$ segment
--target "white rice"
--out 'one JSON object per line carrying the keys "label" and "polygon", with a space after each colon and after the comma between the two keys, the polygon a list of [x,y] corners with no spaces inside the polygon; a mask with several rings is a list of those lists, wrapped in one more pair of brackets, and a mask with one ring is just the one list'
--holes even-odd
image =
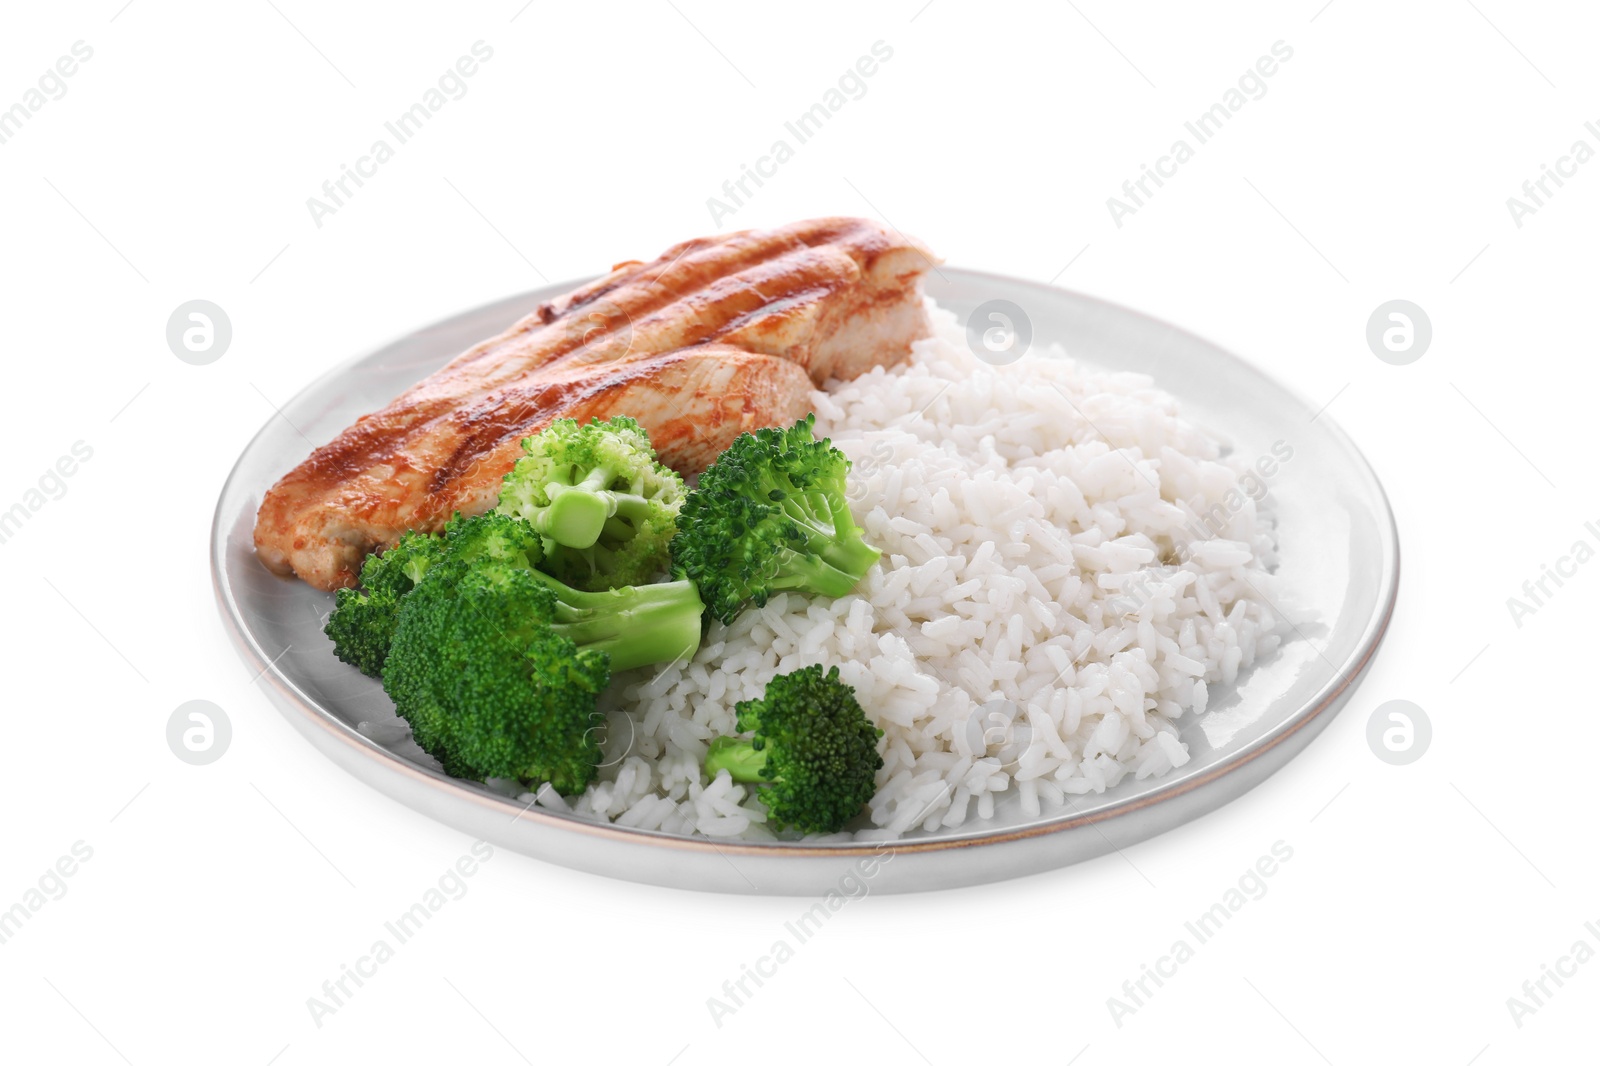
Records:
{"label": "white rice", "polygon": [[1060,809],[1072,795],[1103,792],[1125,778],[1162,775],[1189,760],[1176,720],[1206,710],[1210,686],[1227,683],[1279,644],[1278,623],[1262,596],[1272,596],[1273,537],[1269,521],[1238,488],[1243,466],[1225,457],[1219,442],[1183,419],[1174,400],[1141,375],[1097,371],[1074,363],[1058,349],[1033,352],[1011,366],[995,367],[974,358],[953,315],[929,305],[937,328],[904,365],[829,386],[814,397],[819,430],[853,459],[850,500],[867,536],[885,555],[854,595],[832,601],[783,594],[726,627],[715,623],[693,662],[620,676],[607,698],[606,758],[598,779],[581,797],[563,799],[547,787],[523,800],[622,825],[721,838],[772,839],[759,799],[723,775],[707,783],[699,770],[710,739],[734,731],[735,703],[760,696],[770,677],[814,663],[836,665],[882,730],[884,764],[860,839],[963,826],[1007,804],[1031,815]]}

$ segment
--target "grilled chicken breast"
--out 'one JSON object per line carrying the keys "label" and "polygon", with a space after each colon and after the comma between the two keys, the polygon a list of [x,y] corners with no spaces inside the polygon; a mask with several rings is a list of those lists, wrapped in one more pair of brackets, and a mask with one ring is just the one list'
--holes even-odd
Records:
{"label": "grilled chicken breast", "polygon": [[258,555],[269,568],[325,589],[354,585],[364,556],[391,544],[407,529],[438,530],[454,511],[472,515],[495,506],[501,480],[521,454],[520,440],[559,418],[634,416],[648,432],[663,461],[687,475],[705,468],[738,434],[761,426],[786,424],[808,412],[812,387],[900,361],[927,328],[921,295],[921,275],[937,261],[923,246],[869,220],[829,217],[765,231],[747,231],[681,243],[651,263],[623,262],[605,276],[542,306],[501,335],[473,347],[378,411],[363,417],[281,479],[263,498],[254,535]]}

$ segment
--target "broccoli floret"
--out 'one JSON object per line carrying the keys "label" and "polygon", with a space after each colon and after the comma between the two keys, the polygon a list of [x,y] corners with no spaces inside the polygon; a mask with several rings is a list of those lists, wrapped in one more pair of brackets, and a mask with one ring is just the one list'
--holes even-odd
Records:
{"label": "broccoli floret", "polygon": [[684,502],[677,521],[678,532],[671,545],[675,574],[696,582],[712,616],[728,624],[750,603],[762,606],[773,593],[792,589],[835,598],[849,593],[882,554],[865,542],[845,498],[845,478],[851,462],[828,441],[813,438],[814,415],[787,429],[769,428],[741,435],[703,474]]}
{"label": "broccoli floret", "polygon": [[361,589],[339,589],[336,595],[335,606],[325,626],[325,633],[333,641],[337,657],[372,677],[379,677],[392,640],[400,603],[412,590],[431,566],[444,556],[444,542],[439,536],[408,532],[392,547],[365,560],[360,575]]}
{"label": "broccoli floret", "polygon": [[574,419],[560,419],[522,442],[525,453],[504,480],[498,510],[527,520],[543,538],[544,557],[540,568],[574,586],[592,591],[647,582],[667,569],[677,513],[686,493],[678,474],[658,462],[648,436],[633,418],[619,416],[582,426]]}
{"label": "broccoli floret", "polygon": [[407,531],[394,546],[365,560],[360,575],[361,589],[339,589],[324,632],[333,640],[337,657],[373,677],[380,677],[393,635],[401,603],[433,565],[447,557],[500,559],[531,568],[540,560],[541,540],[518,521],[498,515],[495,519],[464,519],[458,514],[447,523],[442,535]]}
{"label": "broccoli floret", "polygon": [[555,609],[555,594],[528,569],[493,566],[485,571],[457,559],[436,566],[404,601],[383,675],[384,685],[419,745],[439,759],[447,774],[479,780],[492,777],[548,782],[564,795],[581,792],[594,777],[599,758],[597,698],[610,679],[607,654],[580,647],[544,621]]}
{"label": "broccoli floret", "polygon": [[541,539],[527,521],[495,511],[468,520],[453,520],[446,530],[449,557],[470,562],[480,580],[491,574],[497,581],[507,569],[526,570],[554,595],[548,612],[541,616],[555,632],[585,648],[607,653],[613,672],[691,657],[699,647],[703,606],[694,583],[684,580],[643,585],[627,585],[595,592],[572,588],[551,574],[535,569],[541,558]]}
{"label": "broccoli floret", "polygon": [[523,520],[493,512],[473,518],[451,520],[443,536],[444,554],[400,604],[392,644],[382,672],[384,686],[421,747],[437,757],[450,775],[472,778],[500,777],[549,782],[564,795],[581,790],[592,780],[598,758],[595,701],[614,671],[693,656],[699,645],[703,607],[693,583],[681,581],[594,593],[573,589],[533,567],[540,555],[540,536]]}
{"label": "broccoli floret", "polygon": [[876,745],[883,732],[872,724],[856,699],[853,687],[840,681],[837,666],[824,673],[820,664],[772,678],[760,700],[739,702],[736,707],[738,730],[754,734],[748,741],[725,736],[712,741],[704,766],[709,778],[726,769],[734,781],[756,784],[773,823],[809,832],[836,832],[857,815],[874,794],[876,774],[884,765]]}
{"label": "broccoli floret", "polygon": [[507,569],[533,569],[542,558],[542,541],[527,522],[495,511],[468,518],[457,514],[446,525],[444,532],[447,557],[472,564],[480,574],[492,572],[499,573]]}

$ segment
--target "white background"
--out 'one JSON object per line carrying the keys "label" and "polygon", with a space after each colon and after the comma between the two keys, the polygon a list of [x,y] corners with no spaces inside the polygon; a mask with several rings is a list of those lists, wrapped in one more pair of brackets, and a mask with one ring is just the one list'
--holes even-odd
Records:
{"label": "white background", "polygon": [[[0,907],[11,905],[80,839],[94,855],[0,952],[6,1060],[79,1062],[588,1061],[647,1063],[1038,1060],[1496,1063],[1590,1059],[1600,965],[1586,965],[1518,1028],[1505,1002],[1600,919],[1593,834],[1593,616],[1600,566],[1585,567],[1519,629],[1505,603],[1600,518],[1592,471],[1594,258],[1600,163],[1585,167],[1519,229],[1505,203],[1600,118],[1594,13],[1583,5],[1444,0],[1189,4],[811,3],[793,10],[703,0],[589,6],[512,0],[465,5],[101,1],[11,8],[0,41],[0,106],[9,106],[80,39],[94,55],[0,152],[7,374],[0,510],[16,502],[78,440],[94,455],[0,552],[6,594],[7,758]],[[1300,759],[1242,800],[1177,832],[1080,866],[993,887],[854,902],[719,1029],[705,1001],[770,947],[802,902],[700,895],[610,882],[501,851],[442,913],[319,1029],[305,1004],[468,849],[470,840],[385,799],[318,756],[270,706],[230,647],[214,605],[205,552],[212,505],[234,457],[279,404],[334,362],[455,311],[550,281],[585,276],[693,235],[835,212],[886,218],[959,265],[1058,282],[1160,315],[1237,351],[1340,421],[1372,459],[1394,502],[1405,550],[1401,606],[1378,664],[1348,707]],[[479,39],[495,51],[456,100],[319,229],[305,203]],[[714,226],[705,202],[881,39],[894,57],[747,205]],[[1105,1004],[1280,839],[1294,855],[1213,942],[1118,1028]],[[1116,227],[1105,203],[1281,39],[1294,56],[1148,205]],[[1409,367],[1380,363],[1363,340],[1371,310],[1394,297],[1416,301],[1433,319],[1433,347]],[[216,701],[233,721],[233,746],[210,767],[185,766],[163,739],[171,711],[191,698]],[[1367,750],[1366,718],[1395,697],[1424,706],[1436,735],[1420,762],[1393,768]],[[216,364],[186,366],[165,345],[168,314],[195,297],[226,308],[235,338]]]}

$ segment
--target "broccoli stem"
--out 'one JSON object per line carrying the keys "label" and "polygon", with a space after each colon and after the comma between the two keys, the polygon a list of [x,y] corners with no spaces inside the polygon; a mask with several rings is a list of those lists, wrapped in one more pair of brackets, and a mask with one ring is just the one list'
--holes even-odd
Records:
{"label": "broccoli stem", "polygon": [[720,770],[728,770],[733,781],[745,783],[757,783],[766,780],[760,775],[767,762],[767,752],[756,750],[750,741],[724,735],[711,742],[705,762],[705,772],[709,778],[714,778]]}
{"label": "broccoli stem", "polygon": [[582,481],[569,485],[549,485],[551,502],[535,524],[540,533],[567,547],[583,550],[594,545],[603,534],[624,542],[635,534],[636,527],[618,519],[627,519],[636,524],[647,517],[652,507],[651,501],[639,495],[605,489],[617,476],[609,469],[597,466]]}
{"label": "broccoli stem", "polygon": [[631,525],[620,517],[611,517],[604,522],[603,534],[617,541],[625,540],[632,536],[637,531]]}
{"label": "broccoli stem", "polygon": [[589,548],[596,543],[610,515],[610,503],[605,497],[574,488],[553,495],[551,504],[540,516],[536,526],[541,534],[551,538],[562,545],[578,549]]}
{"label": "broccoli stem", "polygon": [[565,546],[581,549],[590,547],[596,542],[606,521],[614,512],[614,504],[603,490],[614,476],[608,468],[596,466],[581,481],[565,484],[555,482],[546,487],[552,501],[536,525],[540,533]]}
{"label": "broccoli stem", "polygon": [[615,515],[635,523],[641,522],[648,518],[655,505],[648,499],[638,494],[617,492],[611,494],[614,506],[613,511]]}
{"label": "broccoli stem", "polygon": [[645,665],[671,662],[693,656],[700,643],[704,607],[694,583],[686,580],[639,586],[625,586],[602,592],[582,592],[538,570],[532,573],[557,594],[557,616],[551,628],[584,648],[607,652],[613,672]]}
{"label": "broccoli stem", "polygon": [[[803,496],[784,494],[782,508],[807,534],[809,549],[827,565],[827,569],[815,575],[824,583],[814,586],[815,591],[835,598],[848,594],[881,556],[881,551],[867,543],[844,502],[836,505],[823,493],[810,493]],[[848,584],[841,583],[847,577]]]}
{"label": "broccoli stem", "polygon": [[781,554],[777,572],[768,584],[770,591],[801,590],[836,599],[850,594],[859,582],[862,575],[876,557],[876,553],[858,570],[839,568],[820,556],[812,556],[786,549]]}
{"label": "broccoli stem", "polygon": [[855,577],[851,587],[877,562],[881,555],[881,550],[863,541],[857,532],[844,540],[833,540],[821,552],[821,557],[832,566]]}

